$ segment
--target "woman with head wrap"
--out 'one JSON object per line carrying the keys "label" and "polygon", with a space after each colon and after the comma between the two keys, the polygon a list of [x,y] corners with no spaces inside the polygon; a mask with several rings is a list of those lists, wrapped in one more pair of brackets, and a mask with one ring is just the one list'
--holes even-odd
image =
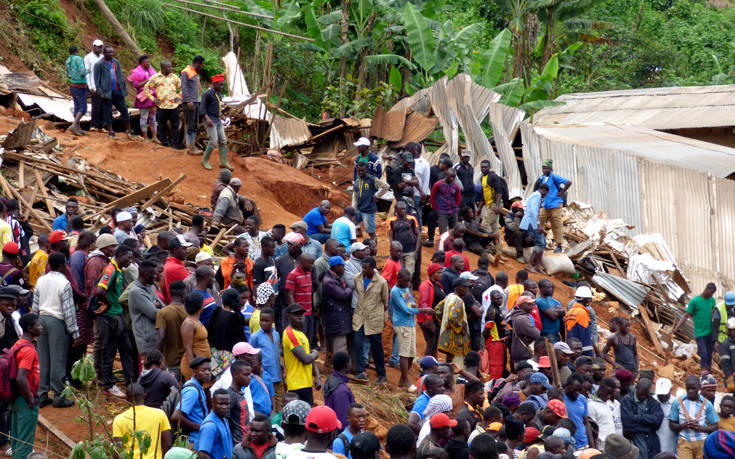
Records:
{"label": "woman with head wrap", "polygon": [[416,443],[417,447],[421,442],[430,432],[431,428],[428,420],[437,413],[444,413],[451,416],[453,405],[451,397],[445,394],[440,394],[432,397],[429,401],[426,408],[424,409],[421,427]]}
{"label": "woman with head wrap", "polygon": [[271,283],[265,282],[259,285],[256,290],[256,306],[249,319],[249,336],[260,330],[260,313],[262,309],[268,308],[272,308],[276,297],[276,293]]}

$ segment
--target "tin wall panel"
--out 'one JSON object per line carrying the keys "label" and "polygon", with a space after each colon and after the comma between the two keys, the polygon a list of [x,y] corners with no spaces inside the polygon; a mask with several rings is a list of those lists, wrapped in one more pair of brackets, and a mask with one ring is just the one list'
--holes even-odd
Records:
{"label": "tin wall panel", "polygon": [[715,186],[715,191],[714,195],[715,199],[714,211],[715,223],[714,227],[717,240],[717,244],[715,249],[718,257],[718,270],[721,274],[722,290],[735,290],[735,182],[730,180],[714,178]]}

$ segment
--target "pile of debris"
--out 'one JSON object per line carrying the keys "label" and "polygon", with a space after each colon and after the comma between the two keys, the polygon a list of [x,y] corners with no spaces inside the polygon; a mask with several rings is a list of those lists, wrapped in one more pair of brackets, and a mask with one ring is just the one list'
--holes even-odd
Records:
{"label": "pile of debris", "polygon": [[[575,264],[578,270],[588,276],[597,287],[616,299],[630,311],[631,315],[640,319],[659,356],[664,357],[673,350],[671,341],[662,341],[659,335],[668,336],[661,331],[664,325],[673,326],[684,314],[691,292],[687,281],[678,267],[670,249],[660,234],[629,235],[634,228],[619,219],[609,219],[601,212],[597,214],[591,206],[573,201],[565,209],[565,235],[571,246],[565,253]],[[675,337],[686,343],[693,338],[693,326],[689,320],[679,331]]]}
{"label": "pile of debris", "polygon": [[[146,225],[148,234],[153,234],[165,230],[185,230],[191,223],[192,217],[204,210],[182,202],[174,196],[168,197],[187,176],[183,173],[177,179],[165,178],[148,185],[129,181],[123,177],[101,168],[90,165],[81,158],[73,157],[68,161],[64,162],[62,151],[56,139],[47,135],[33,121],[20,121],[18,127],[5,136],[0,136],[0,159],[2,167],[0,182],[4,195],[17,199],[20,204],[22,216],[27,219],[35,232],[47,233],[51,231],[53,219],[64,211],[65,204],[69,196],[75,196],[79,202],[79,215],[83,217],[90,231],[96,232],[109,221],[108,213],[114,207],[136,206],[140,209],[139,222]],[[223,246],[233,236],[226,235],[224,228],[213,240],[212,247]]]}

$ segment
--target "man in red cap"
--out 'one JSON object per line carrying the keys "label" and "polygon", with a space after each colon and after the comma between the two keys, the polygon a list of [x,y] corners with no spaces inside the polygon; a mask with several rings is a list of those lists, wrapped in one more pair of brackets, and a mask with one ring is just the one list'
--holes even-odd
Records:
{"label": "man in red cap", "polygon": [[433,415],[429,421],[431,429],[429,435],[423,439],[417,448],[416,455],[417,459],[426,457],[431,449],[443,449],[441,444],[447,441],[452,435],[452,429],[450,428],[457,426],[458,422],[449,418],[450,417],[446,414],[442,412]]}
{"label": "man in red cap", "polygon": [[231,170],[232,168],[227,161],[227,140],[224,129],[223,120],[221,113],[221,91],[224,85],[224,74],[219,74],[212,77],[212,86],[203,93],[201,103],[201,111],[205,121],[205,125],[209,140],[202,161],[202,165],[206,169],[211,171],[212,167],[209,162],[210,156],[216,145],[219,148],[220,166]]}
{"label": "man in red cap", "polygon": [[0,261],[0,286],[17,285],[23,285],[24,281],[22,271],[20,267],[19,253],[20,249],[18,244],[14,242],[7,242],[2,249],[2,258]]}
{"label": "man in red cap", "polygon": [[327,452],[337,435],[342,430],[342,425],[338,419],[336,413],[330,408],[326,406],[316,406],[308,412],[305,423],[307,439],[305,445],[301,451],[293,451],[289,453],[288,459],[336,459],[336,456]]}

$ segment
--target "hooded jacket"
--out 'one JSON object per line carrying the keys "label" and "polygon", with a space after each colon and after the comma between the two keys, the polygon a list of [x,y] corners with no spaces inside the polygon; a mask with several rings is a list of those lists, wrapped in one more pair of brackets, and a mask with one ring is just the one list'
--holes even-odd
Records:
{"label": "hooded jacket", "polygon": [[325,333],[330,336],[346,335],[352,332],[352,312],[351,301],[353,293],[353,288],[345,284],[344,281],[331,270],[327,270],[323,275],[322,280],[322,304]]}
{"label": "hooded jacket", "polygon": [[327,378],[323,387],[324,404],[334,410],[338,418],[344,427],[348,426],[347,416],[347,412],[350,405],[355,402],[354,396],[348,385],[349,378],[338,371],[334,370],[331,375]]}
{"label": "hooded jacket", "polygon": [[[258,459],[258,455],[249,443],[240,442],[233,448],[232,459]],[[276,459],[276,447],[278,442],[274,436],[271,436],[269,442],[260,459]]]}
{"label": "hooded jacket", "polygon": [[160,368],[155,367],[149,370],[144,369],[139,377],[138,382],[145,390],[144,400],[144,404],[149,407],[160,408],[163,402],[168,396],[172,387],[178,389],[178,383],[175,377],[166,371],[161,370]]}
{"label": "hooded jacket", "polygon": [[531,314],[525,312],[518,307],[514,307],[511,311],[509,318],[512,323],[512,333],[510,355],[511,360],[515,362],[531,359],[532,354],[529,350],[532,346],[534,340],[540,336],[540,331],[533,323]]}
{"label": "hooded jacket", "polygon": [[84,289],[85,293],[88,297],[92,294],[103,271],[108,262],[107,257],[99,250],[94,250],[88,254],[84,269]]}

